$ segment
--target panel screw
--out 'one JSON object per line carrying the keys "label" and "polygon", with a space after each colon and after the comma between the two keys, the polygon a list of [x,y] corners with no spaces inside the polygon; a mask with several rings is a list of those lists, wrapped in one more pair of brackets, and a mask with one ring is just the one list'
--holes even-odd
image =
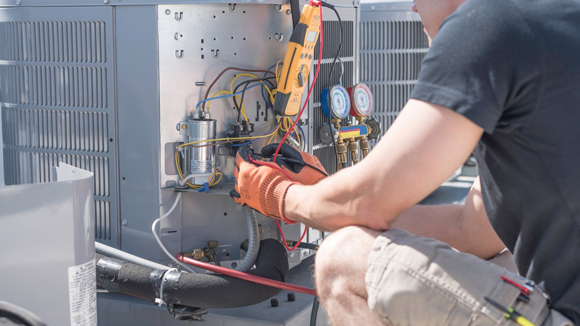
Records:
{"label": "panel screw", "polygon": [[291,11],[289,8],[287,11],[286,9],[286,14],[289,15],[291,15]]}
{"label": "panel screw", "polygon": [[17,0],[16,3],[18,5],[22,4],[21,3],[21,0]]}
{"label": "panel screw", "polygon": [[279,304],[278,299],[274,298],[272,298],[271,301],[271,306],[274,307],[278,307]]}
{"label": "panel screw", "polygon": [[104,4],[108,4],[109,2],[109,0],[103,0]]}
{"label": "panel screw", "polygon": [[166,15],[170,15],[171,14],[171,10],[170,9],[166,9],[165,12]]}
{"label": "panel screw", "polygon": [[122,223],[123,226],[127,226],[128,224],[128,222],[125,218],[124,220],[123,218]]}

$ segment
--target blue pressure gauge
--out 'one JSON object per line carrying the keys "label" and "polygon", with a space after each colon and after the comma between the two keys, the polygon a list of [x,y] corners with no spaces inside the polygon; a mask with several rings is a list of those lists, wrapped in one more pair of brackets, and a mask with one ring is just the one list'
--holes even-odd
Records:
{"label": "blue pressure gauge", "polygon": [[331,88],[323,90],[321,96],[321,103],[322,109],[325,115],[329,118],[329,112],[332,112],[332,118],[337,119],[343,119],[347,117],[350,111],[351,107],[351,102],[349,94],[346,88],[340,85],[336,85]]}

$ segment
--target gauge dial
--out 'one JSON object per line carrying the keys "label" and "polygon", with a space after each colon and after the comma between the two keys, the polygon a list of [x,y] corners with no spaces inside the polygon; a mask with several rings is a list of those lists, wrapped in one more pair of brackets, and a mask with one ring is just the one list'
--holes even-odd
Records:
{"label": "gauge dial", "polygon": [[351,115],[355,116],[355,117],[359,116],[364,117],[371,115],[373,111],[374,107],[374,98],[372,93],[370,89],[365,83],[360,83],[348,89],[349,91],[352,102],[352,108],[350,111]]}
{"label": "gauge dial", "polygon": [[334,85],[330,90],[330,105],[332,110],[332,114],[334,118],[340,119],[344,119],[348,114],[351,108],[351,103],[348,92],[346,88],[340,85]]}

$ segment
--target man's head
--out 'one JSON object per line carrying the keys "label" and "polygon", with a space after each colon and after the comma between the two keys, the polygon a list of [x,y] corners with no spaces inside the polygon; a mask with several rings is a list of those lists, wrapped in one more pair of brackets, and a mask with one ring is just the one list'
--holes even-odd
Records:
{"label": "man's head", "polygon": [[436,35],[444,19],[454,12],[460,5],[467,0],[415,0],[412,6],[412,10],[420,15],[422,21],[424,26],[424,30],[431,41]]}

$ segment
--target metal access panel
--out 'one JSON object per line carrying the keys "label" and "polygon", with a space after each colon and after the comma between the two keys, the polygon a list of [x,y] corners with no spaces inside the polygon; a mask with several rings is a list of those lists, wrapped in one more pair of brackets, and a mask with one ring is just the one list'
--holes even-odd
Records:
{"label": "metal access panel", "polygon": [[113,10],[109,7],[93,8],[89,11],[76,8],[0,8],[0,108],[2,116],[4,175],[6,185],[53,182],[50,171],[60,161],[94,172],[95,228],[97,240],[115,246],[119,243],[117,186],[116,179],[116,145],[113,65]]}
{"label": "metal access panel", "polygon": [[[361,24],[360,61],[361,81],[370,86],[375,98],[375,109],[372,116],[381,122],[383,133],[390,127],[408,100],[411,92],[417,80],[422,60],[426,54],[429,46],[427,37],[423,30],[423,26],[418,15],[411,10],[412,2],[379,2],[377,3],[366,3],[361,6]],[[376,141],[370,143],[375,146]]]}

